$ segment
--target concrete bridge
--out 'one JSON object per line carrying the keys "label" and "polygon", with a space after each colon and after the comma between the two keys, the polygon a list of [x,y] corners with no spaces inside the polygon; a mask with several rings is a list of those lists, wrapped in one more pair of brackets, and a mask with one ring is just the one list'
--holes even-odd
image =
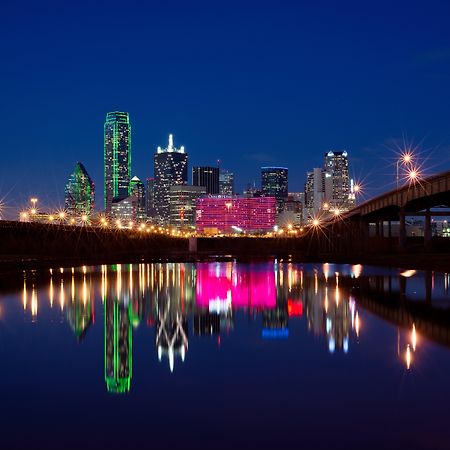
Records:
{"label": "concrete bridge", "polygon": [[[417,246],[421,240],[424,248],[431,249],[432,234],[431,221],[432,217],[450,217],[450,170],[427,178],[415,181],[371,199],[361,204],[344,214],[325,223],[324,226],[327,239],[334,241],[338,245],[352,245],[364,250],[371,250],[365,246],[369,241],[369,224],[373,224],[375,228],[375,239],[378,250],[403,250],[407,247],[406,224],[407,216],[424,217],[424,236],[420,239],[409,239]],[[392,241],[392,222],[398,222],[399,226],[398,238]]]}

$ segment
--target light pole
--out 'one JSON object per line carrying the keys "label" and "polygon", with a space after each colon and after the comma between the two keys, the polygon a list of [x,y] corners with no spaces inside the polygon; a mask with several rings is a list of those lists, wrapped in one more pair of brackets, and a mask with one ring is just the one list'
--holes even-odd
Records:
{"label": "light pole", "polygon": [[396,187],[398,191],[399,185],[399,164],[407,165],[410,164],[413,158],[412,154],[408,151],[406,152],[401,154],[401,156],[396,162]]}

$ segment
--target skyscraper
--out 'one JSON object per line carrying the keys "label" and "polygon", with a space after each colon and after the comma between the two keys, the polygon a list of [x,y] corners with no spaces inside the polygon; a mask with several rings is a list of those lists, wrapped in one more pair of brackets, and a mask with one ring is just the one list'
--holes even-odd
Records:
{"label": "skyscraper", "polygon": [[129,119],[129,114],[125,112],[111,112],[107,114],[104,129],[104,197],[105,211],[110,214],[113,199],[122,199],[128,197],[131,193],[130,189],[131,167],[131,127]]}
{"label": "skyscraper", "polygon": [[327,210],[328,209],[326,197],[328,191],[327,186],[329,186],[329,175],[321,168],[314,168],[312,172],[307,172],[307,180],[305,184],[305,208],[303,212],[304,216],[303,221],[310,221],[319,216],[325,205]]}
{"label": "skyscraper", "polygon": [[288,195],[288,169],[281,167],[261,167],[261,182],[262,192],[264,196],[274,197],[278,199],[287,199]]}
{"label": "skyscraper", "polygon": [[144,220],[146,217],[146,197],[145,186],[140,179],[136,175],[130,180],[131,190],[131,194],[136,200],[136,216],[137,220]]}
{"label": "skyscraper", "polygon": [[82,163],[77,162],[74,172],[70,175],[67,183],[65,187],[65,208],[67,213],[72,216],[80,216],[85,215],[89,216],[94,209],[94,202],[95,198],[94,189],[94,184]]}
{"label": "skyscraper", "polygon": [[146,212],[147,218],[151,218],[150,219],[154,218],[155,214],[154,205],[154,178],[147,178],[146,183],[147,181],[146,188]]}
{"label": "skyscraper", "polygon": [[219,175],[219,191],[220,195],[230,197],[234,194],[234,173],[223,169],[221,169]]}
{"label": "skyscraper", "polygon": [[156,219],[161,223],[168,223],[170,219],[169,200],[169,192],[170,186],[187,184],[188,156],[183,146],[179,148],[174,147],[173,142],[173,135],[170,133],[169,138],[168,147],[163,149],[159,146],[154,156],[154,206]]}
{"label": "skyscraper", "polygon": [[219,194],[219,167],[206,167],[193,167],[192,172],[192,183],[194,186],[205,187],[207,195],[215,195]]}
{"label": "skyscraper", "polygon": [[283,167],[261,167],[261,187],[263,196],[270,197],[275,197],[277,202],[277,212],[279,213],[283,211],[284,207],[284,203],[287,199],[288,195],[288,169]]}
{"label": "skyscraper", "polygon": [[330,183],[329,187],[325,189],[325,197],[329,204],[331,209],[347,210],[350,206],[349,202],[350,186],[349,170],[348,155],[346,151],[342,151],[338,152],[334,151],[330,151],[324,155],[324,165],[325,177],[330,179]]}
{"label": "skyscraper", "polygon": [[176,185],[169,188],[170,220],[170,225],[181,228],[190,227],[194,227],[195,223],[196,199],[206,195],[206,188],[201,186]]}

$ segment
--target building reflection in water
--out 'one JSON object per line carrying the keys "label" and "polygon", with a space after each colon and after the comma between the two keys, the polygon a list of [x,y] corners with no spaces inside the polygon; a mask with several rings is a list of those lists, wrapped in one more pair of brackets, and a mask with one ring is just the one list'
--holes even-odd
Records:
{"label": "building reflection in water", "polygon": [[104,325],[105,329],[104,333],[105,345],[105,380],[108,391],[114,393],[124,393],[130,390],[132,371],[132,338],[131,315],[131,304],[129,294],[126,289],[122,291],[122,265],[117,265],[111,267],[111,272],[116,275],[116,291],[110,282],[110,290],[106,290],[106,294],[104,302]]}
{"label": "building reflection in water", "polygon": [[[301,327],[304,323],[308,332],[321,337],[328,351],[348,353],[352,343],[359,340],[362,327],[358,305],[398,325],[397,342],[397,355],[408,370],[414,363],[420,332],[417,323],[425,330],[423,320],[418,322],[403,305],[408,302],[407,285],[415,280],[424,285],[425,306],[430,308],[432,291],[436,293],[436,284],[448,296],[449,275],[444,273],[436,282],[434,274],[425,274],[421,279],[414,270],[392,275],[364,275],[362,265],[344,266],[341,273],[331,264],[318,265],[305,271],[301,265],[276,260],[272,262],[246,264],[234,262],[192,263],[164,263],[104,266],[98,268],[86,268],[50,270],[48,293],[49,307],[61,312],[72,329],[77,340],[81,342],[95,322],[95,295],[99,293],[104,313],[105,382],[108,392],[123,393],[130,391],[132,372],[132,352],[133,330],[142,325],[155,329],[155,357],[162,362],[166,361],[171,372],[187,357],[189,345],[189,328],[194,336],[216,336],[219,344],[221,335],[230,333],[235,327],[236,314],[243,314],[261,323],[261,338],[266,339],[288,339],[290,327]],[[37,320],[39,308],[38,289],[35,272],[25,272],[20,297],[24,312],[33,322]],[[436,332],[438,337],[444,334],[440,327]],[[445,331],[450,343],[450,332],[447,327]],[[398,301],[394,309],[392,299]]]}

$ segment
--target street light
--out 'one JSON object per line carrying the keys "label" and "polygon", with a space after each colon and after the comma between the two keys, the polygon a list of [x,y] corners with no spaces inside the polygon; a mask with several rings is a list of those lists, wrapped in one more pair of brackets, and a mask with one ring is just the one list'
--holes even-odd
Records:
{"label": "street light", "polygon": [[410,183],[414,183],[417,181],[419,177],[419,173],[417,169],[413,168],[411,168],[408,172],[407,176]]}
{"label": "street light", "polygon": [[408,150],[407,151],[401,154],[399,159],[397,159],[396,164],[396,181],[397,189],[398,191],[399,183],[399,164],[405,165],[409,165],[412,161],[413,157],[412,153]]}

